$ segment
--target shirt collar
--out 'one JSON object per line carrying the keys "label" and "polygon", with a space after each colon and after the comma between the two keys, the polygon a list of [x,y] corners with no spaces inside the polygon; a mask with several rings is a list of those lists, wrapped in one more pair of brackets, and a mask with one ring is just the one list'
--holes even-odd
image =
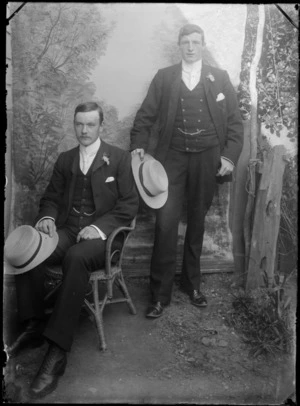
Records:
{"label": "shirt collar", "polygon": [[87,146],[86,147],[80,144],[80,152],[85,155],[89,156],[94,155],[96,154],[100,146],[101,142],[99,136],[96,141],[93,143]]}
{"label": "shirt collar", "polygon": [[202,59],[199,59],[201,60],[195,62],[192,64],[187,64],[183,59],[182,62],[182,70],[189,73],[193,73],[201,71],[202,67]]}

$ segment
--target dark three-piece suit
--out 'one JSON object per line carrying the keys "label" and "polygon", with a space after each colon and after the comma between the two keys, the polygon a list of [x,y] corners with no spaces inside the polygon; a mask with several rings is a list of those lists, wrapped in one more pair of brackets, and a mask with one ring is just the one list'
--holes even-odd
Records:
{"label": "dark three-piece suit", "polygon": [[151,83],[147,94],[136,116],[131,134],[131,150],[142,148],[147,151],[151,130],[156,123],[158,130],[158,140],[154,157],[164,165],[169,181],[169,193],[167,202],[162,208],[157,210],[154,245],[151,263],[150,284],[153,302],[170,303],[176,267],[176,259],[178,228],[184,199],[187,198],[187,223],[181,279],[181,283],[187,291],[198,290],[200,285],[200,259],[203,240],[205,216],[212,202],[217,180],[222,184],[222,179],[216,178],[221,156],[236,165],[243,145],[243,126],[234,89],[226,71],[203,64],[199,83],[193,90],[189,90],[181,79],[182,63],[158,70]]}
{"label": "dark three-piece suit", "polygon": [[44,266],[61,264],[63,272],[63,283],[59,291],[52,314],[46,325],[44,332],[45,337],[53,341],[66,351],[70,351],[74,333],[87,289],[90,273],[104,265],[105,259],[105,247],[106,241],[101,238],[76,242],[77,233],[85,227],[92,224],[99,228],[107,237],[116,227],[129,225],[136,214],[138,209],[138,196],[132,174],[130,153],[101,141],[101,145],[89,170],[85,175],[80,169],[79,160],[79,147],[61,153],[56,162],[50,182],[41,200],[39,213],[36,222],[45,217],[50,217],[54,219],[59,237],[57,248],[45,262],[29,272],[16,276],[16,289],[20,317],[23,321],[33,318],[44,319]]}

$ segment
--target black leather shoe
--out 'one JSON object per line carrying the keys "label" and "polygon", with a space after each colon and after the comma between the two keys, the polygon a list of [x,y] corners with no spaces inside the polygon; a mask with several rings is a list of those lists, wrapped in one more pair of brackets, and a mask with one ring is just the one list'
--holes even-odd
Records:
{"label": "black leather shoe", "polygon": [[45,341],[43,335],[42,337],[43,326],[42,322],[38,320],[34,319],[29,321],[25,330],[14,342],[13,344],[7,347],[7,352],[10,358],[17,356],[23,349],[28,348],[33,348],[41,346]]}
{"label": "black leather shoe", "polygon": [[155,302],[148,308],[146,316],[148,318],[157,318],[161,316],[163,312],[164,308],[164,307],[161,302]]}
{"label": "black leather shoe", "polygon": [[45,396],[51,392],[56,389],[58,383],[59,377],[63,375],[66,367],[67,361],[67,357],[66,352],[55,344],[50,344],[41,366],[36,376],[29,389],[29,395],[34,398],[40,398]]}
{"label": "black leather shoe", "polygon": [[196,306],[199,307],[206,307],[207,305],[207,300],[204,294],[199,290],[193,290],[193,291],[190,297],[191,299],[191,303]]}

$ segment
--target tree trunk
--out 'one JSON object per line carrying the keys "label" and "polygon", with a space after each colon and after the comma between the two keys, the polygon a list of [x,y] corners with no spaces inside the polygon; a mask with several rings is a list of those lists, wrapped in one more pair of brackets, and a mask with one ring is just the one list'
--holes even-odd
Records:
{"label": "tree trunk", "polygon": [[261,56],[263,39],[263,34],[265,19],[265,12],[264,5],[259,5],[259,20],[257,28],[256,49],[254,57],[251,64],[250,70],[249,91],[250,91],[251,105],[250,132],[250,158],[248,170],[248,178],[247,182],[248,188],[248,200],[245,213],[244,224],[245,252],[245,271],[247,272],[248,268],[250,251],[253,217],[253,213],[255,200],[256,184],[256,174],[257,154],[257,139],[258,135],[257,104],[256,73],[258,64]]}
{"label": "tree trunk", "polygon": [[264,285],[271,286],[273,282],[277,243],[280,221],[280,206],[282,191],[282,184],[285,165],[284,155],[286,151],[284,145],[278,145],[273,148],[264,158],[261,181],[260,182],[256,201],[253,226],[247,279],[246,290],[254,289]]}

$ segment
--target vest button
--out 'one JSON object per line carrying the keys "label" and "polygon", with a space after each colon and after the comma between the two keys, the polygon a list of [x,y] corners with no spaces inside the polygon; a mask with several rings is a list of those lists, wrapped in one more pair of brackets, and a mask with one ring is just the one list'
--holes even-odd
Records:
{"label": "vest button", "polygon": [[185,110],[186,109],[182,109],[183,113]]}
{"label": "vest button", "polygon": [[185,119],[182,121],[186,122],[188,120]]}
{"label": "vest button", "polygon": [[189,148],[187,146],[186,151],[189,151]]}
{"label": "vest button", "polygon": [[200,122],[200,120],[197,121]]}
{"label": "vest button", "polygon": [[200,102],[204,101],[202,100],[204,99],[200,99]]}
{"label": "vest button", "polygon": [[202,112],[202,109],[199,109],[200,112]]}

